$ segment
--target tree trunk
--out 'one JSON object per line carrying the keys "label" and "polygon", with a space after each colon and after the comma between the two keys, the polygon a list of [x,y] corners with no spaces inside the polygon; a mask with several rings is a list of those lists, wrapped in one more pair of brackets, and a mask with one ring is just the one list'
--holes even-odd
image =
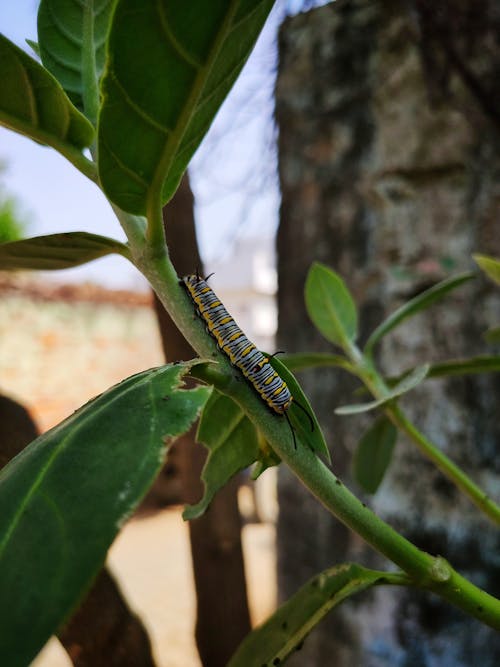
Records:
{"label": "tree trunk", "polygon": [[[314,259],[328,264],[343,276],[359,304],[361,339],[387,314],[424,288],[454,272],[471,267],[471,252],[500,255],[498,171],[500,166],[496,88],[491,84],[500,78],[499,14],[493,0],[474,2],[430,3],[415,1],[411,13],[403,3],[357,0],[334,3],[286,21],[280,33],[280,64],[277,88],[277,111],[282,205],[278,242],[279,306],[278,347],[290,351],[334,351],[312,328],[301,297],[308,268]],[[383,666],[500,665],[500,639],[492,631],[427,594],[382,588],[344,604],[311,634],[300,654],[290,660],[290,665]],[[424,550],[447,557],[459,570],[494,594],[499,594],[500,579],[495,561],[499,538],[495,527],[401,436],[389,474],[374,498],[367,500],[375,510]],[[499,376],[486,375],[427,382],[401,403],[413,421],[488,492],[496,495],[494,443],[499,439],[498,406]],[[393,333],[381,346],[379,360],[387,375],[429,360],[464,357],[489,351],[481,335],[498,313],[499,292],[480,278]],[[285,599],[314,573],[339,561],[354,560],[373,567],[388,565],[326,513],[284,468],[279,479],[278,565],[280,598]],[[303,373],[303,384],[322,422],[332,451],[333,469],[351,485],[349,470],[356,445],[373,416],[337,417],[332,412],[337,405],[352,402],[353,380],[340,370]],[[438,38],[445,25],[446,39]]]}
{"label": "tree trunk", "polygon": [[[196,638],[198,648],[204,667],[219,667],[225,664],[243,638],[250,630],[250,619],[247,599],[241,536],[241,520],[237,503],[238,480],[234,480],[218,493],[206,515],[189,523],[197,604]],[[164,210],[165,231],[172,261],[180,276],[202,269],[196,241],[194,222],[193,199],[186,173],[178,191]],[[203,489],[200,476],[206,456],[205,450],[195,440],[195,429],[177,441],[177,457],[181,478],[184,502],[193,503],[200,499]],[[178,330],[160,303],[156,300],[156,310],[159,320],[166,360],[189,360],[196,355]]]}

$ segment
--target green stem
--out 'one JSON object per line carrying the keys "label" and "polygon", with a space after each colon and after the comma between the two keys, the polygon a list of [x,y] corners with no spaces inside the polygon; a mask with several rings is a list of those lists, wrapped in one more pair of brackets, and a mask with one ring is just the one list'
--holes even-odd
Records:
{"label": "green stem", "polygon": [[395,426],[399,427],[417,446],[421,452],[439,468],[443,473],[450,480],[468,496],[476,505],[481,510],[496,523],[500,525],[500,507],[455,464],[415,427],[407,418],[399,406],[395,405],[387,408],[385,411]]}
{"label": "green stem", "polygon": [[258,425],[263,435],[280,457],[327,509],[378,551],[388,557],[410,576],[418,586],[434,592],[487,624],[500,629],[500,602],[462,577],[441,557],[436,558],[420,550],[393,529],[359,501],[307,447],[294,448],[290,441],[287,425],[279,416],[270,413],[256,394],[245,382],[238,381],[227,359],[219,352],[199,321],[193,318],[193,308],[189,299],[178,283],[178,278],[167,255],[149,257],[138,252],[133,254],[139,258],[138,264],[177,326],[200,356],[216,360],[219,364],[213,370],[210,365],[197,371],[208,382],[213,382],[221,392],[231,397],[240,405],[251,420]]}
{"label": "green stem", "polygon": [[160,258],[168,252],[166,247],[162,208],[161,203],[161,190],[159,190],[156,197],[147,202],[147,239],[149,256],[152,258]]}
{"label": "green stem", "polygon": [[[470,498],[470,500],[494,522],[500,525],[500,507],[479,487],[474,483],[466,473],[462,470],[431,441],[422,434],[408,419],[400,407],[394,403],[388,403],[385,407],[385,412],[392,422],[404,432],[427,458],[432,461],[445,476],[466,495]],[[383,380],[370,362],[365,360],[361,364],[352,359],[353,363],[356,367],[355,372],[376,399],[384,398],[389,391]]]}

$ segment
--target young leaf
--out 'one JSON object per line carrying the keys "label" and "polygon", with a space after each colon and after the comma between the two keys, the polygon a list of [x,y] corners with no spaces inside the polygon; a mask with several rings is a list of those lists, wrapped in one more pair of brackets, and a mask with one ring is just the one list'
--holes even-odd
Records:
{"label": "young leaf", "polygon": [[351,415],[369,411],[381,406],[408,392],[422,382],[427,375],[429,370],[429,364],[425,364],[415,368],[397,384],[383,397],[367,403],[342,406],[336,409],[335,413],[341,415]]}
{"label": "young leaf", "polygon": [[49,145],[56,149],[73,162],[74,153],[90,145],[94,137],[94,129],[85,117],[72,104],[55,78],[36,61],[29,56],[21,49],[0,34],[0,123],[8,128],[25,135],[41,143]]}
{"label": "young leaf", "polygon": [[352,373],[353,368],[347,358],[339,355],[324,353],[287,353],[280,356],[281,361],[290,371],[295,372],[301,371],[305,369],[321,367],[339,367]]}
{"label": "young leaf", "polygon": [[99,172],[103,189],[112,201],[125,211],[144,215],[149,200],[165,203],[172,197],[191,157],[206,133],[222,102],[231,88],[253,47],[272,5],[273,0],[219,0],[211,3],[208,12],[206,0],[191,0],[187,2],[169,2],[165,0],[118,0],[113,17],[109,39],[107,63],[102,85],[103,101],[99,123]]}
{"label": "young leaf", "polygon": [[395,311],[383,322],[374,330],[368,339],[364,351],[366,355],[371,355],[374,347],[382,337],[386,335],[404,321],[421,311],[426,309],[439,300],[443,298],[447,293],[460,286],[465,282],[477,276],[472,272],[466,272],[442,281],[421,293],[403,305]]}
{"label": "young leaf", "polygon": [[484,255],[478,254],[474,254],[473,258],[478,265],[487,276],[497,284],[500,285],[500,260],[495,258]]}
{"label": "young leaf", "polygon": [[[496,355],[482,355],[484,356],[473,357],[469,359],[464,359],[450,360],[443,362],[430,365],[427,378],[436,378],[454,375],[469,375],[474,374],[500,371],[500,356]],[[404,375],[407,376],[411,370]]]}
{"label": "young leaf", "polygon": [[57,270],[71,268],[110,254],[117,253],[129,259],[129,252],[127,246],[113,239],[98,235],[82,232],[69,232],[24,239],[0,245],[0,271],[24,269],[41,270]]}
{"label": "young leaf", "polygon": [[483,337],[487,343],[494,345],[500,343],[500,326],[496,326],[488,329],[483,335]]}
{"label": "young leaf", "polygon": [[30,46],[34,53],[39,57],[40,57],[40,50],[38,42],[34,41],[30,39],[25,39],[26,43]]}
{"label": "young leaf", "polygon": [[38,31],[40,55],[44,66],[55,76],[76,106],[87,114],[90,119],[95,125],[98,101],[98,83],[104,67],[106,41],[114,0],[86,0],[82,2],[68,2],[64,0],[41,0],[38,13]]}
{"label": "young leaf", "polygon": [[214,389],[210,398],[207,402],[198,426],[197,440],[204,443],[210,451],[202,473],[202,479],[205,485],[203,497],[197,504],[186,507],[183,513],[183,518],[188,521],[204,514],[216,493],[236,474],[256,461],[259,455],[259,446],[256,429],[238,405],[231,399],[223,395]]}
{"label": "young leaf", "polygon": [[28,664],[76,606],[102,565],[109,547],[120,527],[144,495],[163,463],[166,449],[173,437],[186,432],[210,394],[210,388],[180,389],[181,379],[193,363],[185,362],[143,372],[127,379],[87,404],[62,423],[37,439],[7,465],[0,473],[0,635],[0,652],[3,664],[13,667]]}
{"label": "young leaf", "polygon": [[359,442],[353,461],[353,476],[360,485],[367,493],[374,494],[377,490],[382,481],[386,471],[390,463],[397,436],[397,430],[389,419],[382,414],[365,433]]}
{"label": "young leaf", "polygon": [[325,338],[331,342],[345,349],[357,338],[357,315],[355,303],[345,284],[338,274],[316,261],[312,266],[308,274],[305,287],[305,297],[307,310],[312,321]]}
{"label": "young leaf", "polygon": [[309,447],[329,463],[331,462],[331,457],[320,426],[310,404],[298,382],[294,376],[282,362],[277,358],[267,354],[270,360],[272,366],[286,383],[294,399],[287,413],[292,426],[295,429],[297,440],[304,445]]}
{"label": "young leaf", "polygon": [[243,641],[228,663],[228,667],[238,667],[282,665],[291,654],[300,649],[304,640],[315,626],[323,619],[330,610],[349,597],[374,585],[389,584],[410,585],[409,579],[403,573],[388,573],[366,569],[358,565],[347,563],[334,567],[319,574],[307,582],[262,625],[249,634]]}

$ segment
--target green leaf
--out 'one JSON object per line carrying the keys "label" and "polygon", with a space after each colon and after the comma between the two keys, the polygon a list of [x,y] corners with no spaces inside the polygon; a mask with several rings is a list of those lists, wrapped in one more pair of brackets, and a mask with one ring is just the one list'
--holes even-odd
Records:
{"label": "green leaf", "polygon": [[0,628],[0,652],[2,664],[14,667],[27,665],[77,605],[102,565],[109,547],[121,526],[145,494],[163,463],[166,449],[173,437],[184,433],[192,425],[211,390],[203,386],[189,391],[180,388],[181,379],[193,363],[185,362],[142,372],[125,380],[87,404],[62,423],[33,442],[0,472]]}
{"label": "green leaf", "polygon": [[94,136],[94,129],[88,121],[72,104],[55,78],[36,61],[2,35],[0,33],[0,124],[44,144],[52,146],[73,162],[75,149],[79,151],[92,143]]}
{"label": "green leaf", "polygon": [[216,493],[236,474],[256,461],[259,455],[259,445],[256,429],[241,409],[233,400],[214,389],[211,396],[206,404],[198,427],[197,440],[205,444],[209,452],[202,474],[205,487],[203,497],[197,504],[186,507],[183,513],[183,518],[188,521],[204,514]]}
{"label": "green leaf", "polygon": [[500,285],[500,260],[489,256],[478,254],[474,254],[473,257],[474,260],[485,274],[497,284]]}
{"label": "green leaf", "polygon": [[365,347],[365,355],[370,356],[375,345],[386,335],[402,323],[419,312],[428,308],[436,302],[443,298],[449,292],[457,288],[466,282],[477,276],[472,272],[466,272],[442,281],[421,293],[403,305],[395,311],[373,331],[368,340]]}
{"label": "green leaf", "polygon": [[103,189],[112,201],[124,210],[132,213],[145,214],[149,203],[164,203],[172,197],[191,157],[206,133],[222,102],[231,88],[253,47],[274,0],[212,0],[208,12],[206,0],[191,0],[187,2],[169,2],[165,0],[118,0],[110,31],[108,59],[102,85],[103,101],[99,123],[99,172]]}
{"label": "green leaf", "polygon": [[363,489],[370,494],[374,494],[381,483],[391,460],[397,436],[397,430],[389,419],[382,414],[365,433],[360,440],[353,461],[353,476]]}
{"label": "green leaf", "polygon": [[422,382],[427,375],[429,370],[429,364],[425,364],[415,368],[397,384],[383,397],[367,403],[342,406],[336,409],[335,413],[341,415],[349,415],[363,413],[384,405],[412,389]]}
{"label": "green leaf", "polygon": [[325,616],[333,608],[349,597],[374,585],[389,584],[409,585],[410,581],[407,576],[401,573],[386,573],[367,569],[355,564],[342,564],[327,570],[314,577],[303,586],[262,625],[249,634],[242,642],[229,662],[227,667],[248,667],[252,665],[260,667],[270,667],[283,664],[290,655],[301,648],[303,642],[310,632]]}
{"label": "green leaf", "polygon": [[338,274],[322,264],[315,262],[312,266],[308,274],[305,287],[305,298],[307,310],[312,321],[325,338],[331,342],[338,345],[344,349],[349,348],[357,335],[357,315],[355,303],[344,282]]}
{"label": "green leaf", "polygon": [[496,326],[488,329],[483,335],[483,337],[487,343],[495,345],[500,343],[500,326]]}
{"label": "green leaf", "polygon": [[[496,355],[483,355],[466,359],[456,359],[429,365],[429,369],[426,378],[431,379],[452,376],[459,376],[500,371],[500,356]],[[386,384],[390,387],[394,387],[404,379],[414,372],[414,367],[397,376],[390,377],[385,379]],[[366,393],[367,389],[363,387],[363,393]]]}
{"label": "green leaf", "polygon": [[26,43],[30,46],[34,53],[39,57],[40,57],[40,50],[38,42],[34,41],[30,39],[25,39]]}
{"label": "green leaf", "polygon": [[324,353],[287,353],[280,356],[281,361],[291,372],[298,372],[305,369],[330,366],[343,368],[349,372],[353,372],[353,367],[346,357],[339,355]]}
{"label": "green leaf", "polygon": [[500,356],[494,355],[484,355],[465,359],[451,360],[430,365],[427,378],[435,378],[453,375],[467,375],[481,373],[500,371]]}
{"label": "green leaf", "polygon": [[38,13],[38,32],[40,53],[43,64],[58,80],[70,98],[79,109],[84,110],[91,121],[95,124],[98,104],[98,82],[104,69],[106,42],[114,0],[85,0],[78,2],[67,0],[41,0]]}
{"label": "green leaf", "polygon": [[113,253],[129,258],[129,251],[127,246],[113,239],[98,235],[82,232],[69,232],[24,239],[0,245],[0,270],[32,269],[37,270],[57,270],[71,268]]}
{"label": "green leaf", "polygon": [[[331,462],[330,454],[319,423],[308,400],[305,395],[297,380],[284,364],[277,358],[265,353],[269,357],[271,365],[286,383],[293,397],[293,401],[287,413],[292,426],[299,440],[305,445],[322,457],[329,463]],[[311,430],[311,421],[313,427]]]}

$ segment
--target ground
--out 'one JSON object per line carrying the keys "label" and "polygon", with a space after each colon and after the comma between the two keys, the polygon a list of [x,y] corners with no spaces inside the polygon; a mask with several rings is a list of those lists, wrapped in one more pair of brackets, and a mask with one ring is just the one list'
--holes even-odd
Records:
{"label": "ground", "polygon": [[[158,667],[200,667],[193,636],[195,604],[187,526],[181,518],[182,508],[173,507],[148,518],[132,519],[124,529],[111,548],[108,561],[124,592],[135,611],[140,614],[150,634]],[[273,523],[246,524],[243,530],[243,537],[251,614],[254,625],[263,621],[274,608],[276,599],[274,529]],[[53,638],[30,667],[69,667],[71,663],[57,640]]]}

